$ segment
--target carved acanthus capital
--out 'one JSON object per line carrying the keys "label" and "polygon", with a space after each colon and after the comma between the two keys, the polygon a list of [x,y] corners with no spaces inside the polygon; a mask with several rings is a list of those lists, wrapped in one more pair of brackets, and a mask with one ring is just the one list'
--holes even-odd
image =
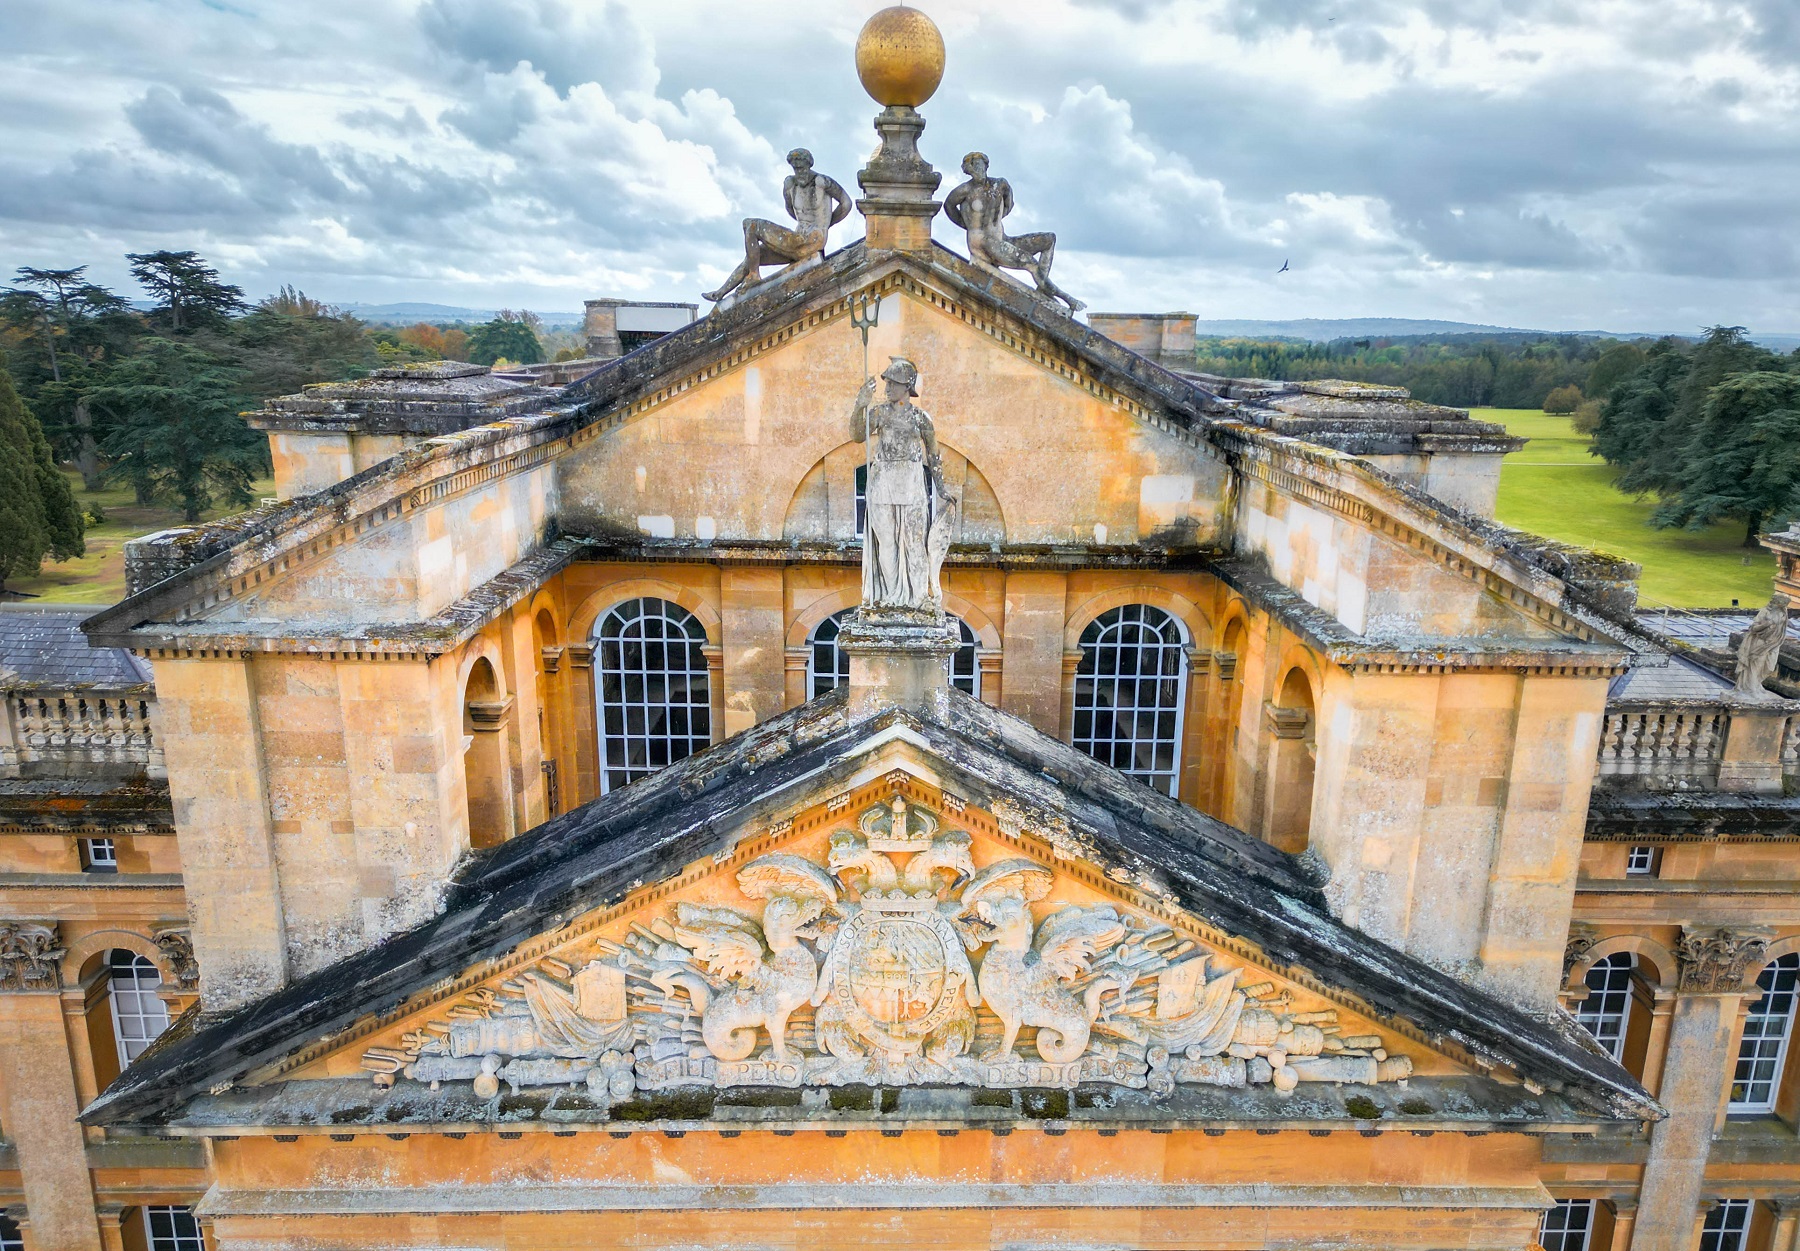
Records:
{"label": "carved acanthus capital", "polygon": [[154,941],[163,952],[169,969],[182,990],[189,991],[197,989],[199,978],[199,966],[188,930],[178,928],[163,931],[155,935]]}
{"label": "carved acanthus capital", "polygon": [[0,990],[55,990],[61,987],[60,961],[66,950],[59,941],[58,922],[0,921]]}
{"label": "carved acanthus capital", "polygon": [[1770,939],[1768,932],[1759,930],[1683,929],[1677,950],[1680,967],[1679,990],[1688,993],[1736,993],[1744,990],[1746,970],[1761,964]]}
{"label": "carved acanthus capital", "polygon": [[1565,984],[1570,979],[1575,965],[1584,960],[1599,941],[1601,937],[1597,929],[1586,923],[1578,922],[1571,925],[1563,962],[1563,977]]}

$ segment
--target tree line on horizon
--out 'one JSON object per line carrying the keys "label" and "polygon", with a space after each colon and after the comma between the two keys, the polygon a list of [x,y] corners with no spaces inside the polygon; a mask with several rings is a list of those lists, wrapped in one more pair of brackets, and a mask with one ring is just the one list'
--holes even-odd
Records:
{"label": "tree line on horizon", "polygon": [[[482,364],[535,364],[545,360],[543,323],[532,312],[505,310],[482,325],[370,326],[289,286],[254,304],[195,252],[164,250],[127,256],[148,308],[86,278],[86,265],[67,269],[19,268],[12,286],[0,290],[0,591],[8,578],[36,575],[45,559],[67,560],[85,553],[84,529],[103,520],[96,505],[81,507],[61,466],[71,466],[89,493],[128,483],[138,504],[175,507],[189,523],[216,507],[245,508],[254,502],[253,483],[271,471],[266,439],[248,426],[241,414],[308,384],[356,379],[377,368],[448,358]],[[575,336],[562,335],[557,360],[581,356]]]}
{"label": "tree line on horizon", "polygon": [[1618,469],[1615,485],[1626,494],[1657,497],[1652,526],[1698,530],[1729,520],[1745,526],[1745,546],[1755,547],[1757,533],[1800,517],[1800,350],[1785,357],[1749,341],[1743,327],[1715,326],[1694,340],[1670,336],[1650,342],[1570,335],[1466,335],[1312,342],[1211,338],[1198,341],[1195,360],[1201,373],[1286,381],[1342,379],[1406,387],[1417,400],[1462,408],[1535,409],[1571,417],[1575,431],[1591,437],[1590,452]]}

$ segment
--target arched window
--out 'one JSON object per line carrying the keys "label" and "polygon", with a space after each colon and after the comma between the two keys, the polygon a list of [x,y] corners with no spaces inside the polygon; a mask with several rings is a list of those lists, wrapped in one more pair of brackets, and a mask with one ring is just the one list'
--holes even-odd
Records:
{"label": "arched window", "polygon": [[1107,610],[1086,627],[1079,642],[1083,653],[1076,675],[1073,744],[1094,758],[1171,795],[1176,795],[1188,671],[1187,643],[1180,624],[1167,613],[1150,605],[1130,604]]}
{"label": "arched window", "polygon": [[1794,1020],[1797,989],[1800,984],[1800,954],[1789,953],[1767,964],[1756,981],[1762,995],[1749,1009],[1734,1073],[1728,1110],[1735,1113],[1763,1113],[1773,1109]]}
{"label": "arched window", "polygon": [[1752,1216],[1752,1200],[1745,1198],[1719,1200],[1708,1212],[1702,1224],[1700,1251],[1746,1251]]}
{"label": "arched window", "polygon": [[135,1060],[170,1023],[166,1006],[156,993],[161,984],[160,972],[152,961],[127,949],[113,949],[108,954],[108,989],[114,1037],[121,1069]]}
{"label": "arched window", "polygon": [[1545,1251],[1587,1251],[1589,1236],[1593,1226],[1594,1202],[1589,1199],[1575,1200],[1559,1200],[1544,1215],[1541,1221],[1538,1242]]}
{"label": "arched window", "polygon": [[1623,1060],[1630,1022],[1633,994],[1633,976],[1636,960],[1631,952],[1618,952],[1596,961],[1585,975],[1590,994],[1577,1005],[1576,1018],[1616,1060]]}
{"label": "arched window", "polygon": [[189,1206],[154,1205],[143,1208],[148,1251],[205,1251],[204,1236]]}
{"label": "arched window", "polygon": [[[815,627],[809,640],[808,675],[809,698],[816,698],[848,682],[849,671],[848,656],[836,644],[844,621],[855,609],[845,609],[826,618]],[[960,644],[951,661],[951,682],[954,687],[978,698],[980,694],[980,672],[977,654],[978,640],[971,627],[955,614],[946,614],[958,633]]]}
{"label": "arched window", "polygon": [[695,616],[671,601],[647,597],[623,602],[605,614],[595,626],[597,700],[601,721],[601,790],[605,794],[682,759],[711,743],[710,698],[704,627]]}

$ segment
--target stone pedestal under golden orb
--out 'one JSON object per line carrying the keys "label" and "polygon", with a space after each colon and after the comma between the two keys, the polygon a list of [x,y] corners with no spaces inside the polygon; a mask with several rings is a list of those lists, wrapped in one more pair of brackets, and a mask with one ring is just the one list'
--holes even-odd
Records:
{"label": "stone pedestal under golden orb", "polygon": [[942,79],[946,55],[941,35],[928,16],[913,8],[894,6],[877,12],[864,26],[855,45],[858,74],[870,96],[885,107],[874,123],[881,140],[878,150],[857,177],[864,194],[857,205],[867,220],[867,243],[872,248],[922,250],[930,247],[930,222],[941,206],[932,198],[942,178],[917,152],[917,139],[926,124],[915,108],[931,97]]}

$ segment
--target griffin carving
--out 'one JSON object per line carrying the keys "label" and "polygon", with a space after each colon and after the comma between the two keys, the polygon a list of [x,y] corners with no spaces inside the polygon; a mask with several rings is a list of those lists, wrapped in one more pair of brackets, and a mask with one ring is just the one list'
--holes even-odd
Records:
{"label": "griffin carving", "polygon": [[[738,890],[761,910],[687,901],[636,923],[618,942],[600,937],[468,994],[441,1019],[407,1032],[396,1046],[370,1048],[362,1061],[377,1083],[469,1081],[477,1098],[495,1098],[499,1088],[583,1083],[602,1100],[685,1085],[864,1085],[1065,1086],[1104,1081],[1165,1096],[1183,1083],[1292,1092],[1300,1082],[1369,1083],[1407,1080],[1412,1061],[1387,1053],[1380,1035],[1344,1033],[1334,1009],[1290,1011],[1291,994],[1269,979],[1239,984],[1246,971],[1131,908],[1052,901],[1056,875],[1034,859],[1003,858],[978,870],[970,835],[896,793],[827,836],[822,865],[787,851],[757,856],[735,874]],[[54,945],[44,927],[12,927],[13,963],[26,964],[24,947]],[[1106,876],[1143,883],[1147,872],[1114,865]]]}
{"label": "griffin carving", "polygon": [[983,1058],[991,1062],[1017,1059],[1014,1049],[1021,1026],[1037,1026],[1037,1050],[1045,1060],[1062,1063],[1078,1059],[1087,1049],[1093,1023],[1099,1015],[1102,994],[1122,988],[1118,980],[1107,976],[1089,977],[1095,955],[1117,944],[1126,934],[1116,910],[1109,906],[1063,908],[1035,927],[1029,905],[1049,895],[1054,875],[1031,860],[1000,861],[977,875],[964,891],[962,923],[971,949],[992,943],[981,964],[977,988],[1005,1030],[1000,1045]]}
{"label": "griffin carving", "polygon": [[[705,982],[684,981],[702,1017],[702,1036],[713,1055],[722,1060],[742,1060],[756,1049],[759,1028],[768,1030],[774,1057],[784,1062],[795,1059],[785,1040],[789,1016],[812,997],[818,971],[817,960],[801,939],[817,940],[823,926],[836,916],[837,888],[831,878],[810,862],[791,855],[771,854],[750,862],[737,874],[740,888],[748,897],[766,900],[760,923],[733,909],[679,903],[671,934],[706,976]],[[676,970],[662,970],[662,984],[672,986]]]}

